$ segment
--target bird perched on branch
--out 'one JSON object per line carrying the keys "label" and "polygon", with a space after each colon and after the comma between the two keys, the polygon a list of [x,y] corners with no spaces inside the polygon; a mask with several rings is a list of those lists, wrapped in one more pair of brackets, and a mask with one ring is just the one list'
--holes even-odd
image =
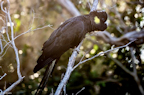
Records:
{"label": "bird perched on branch", "polygon": [[[38,58],[37,63],[37,64],[34,69],[34,73],[36,72],[45,66],[48,65],[44,76],[47,77],[48,78],[51,73],[52,70],[54,65],[57,63],[63,53],[67,51],[69,49],[79,45],[79,44],[84,38],[86,34],[86,33],[91,32],[96,30],[98,31],[102,31],[106,29],[107,27],[106,23],[105,22],[107,19],[107,13],[104,11],[93,11],[89,13],[91,14],[85,15],[83,15],[71,18],[67,20],[54,31],[49,38],[43,45],[42,51],[43,51],[41,56]],[[38,89],[43,89],[46,83],[41,82],[41,83]],[[55,62],[51,68],[51,66],[53,61],[55,61]],[[44,80],[44,77],[42,81],[47,81],[47,79],[45,78]],[[37,93],[39,92],[38,90]],[[43,87],[42,85],[43,83]]]}

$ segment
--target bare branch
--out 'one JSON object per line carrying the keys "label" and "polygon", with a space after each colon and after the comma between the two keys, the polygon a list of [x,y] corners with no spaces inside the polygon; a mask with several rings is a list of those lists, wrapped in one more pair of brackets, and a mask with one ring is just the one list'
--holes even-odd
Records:
{"label": "bare branch", "polygon": [[134,62],[135,58],[133,51],[133,47],[130,47],[130,51],[132,59],[133,73],[132,75],[137,84],[140,91],[142,95],[144,94],[144,91],[142,85],[141,86],[140,81],[137,74],[136,66]]}
{"label": "bare branch", "polygon": [[[19,78],[21,78],[22,77],[20,71],[20,64],[18,52],[17,48],[14,41],[14,34],[13,27],[10,15],[9,10],[7,12],[9,23],[10,21],[11,34],[11,41],[12,39],[11,43],[14,49],[16,57],[17,65],[17,73]],[[6,1],[9,3],[9,0]]]}
{"label": "bare branch", "polygon": [[4,1],[2,1],[1,4],[1,9],[6,15],[7,13],[7,11],[3,9],[3,5]]}
{"label": "bare branch", "polygon": [[130,47],[130,51],[132,60],[133,72],[135,74],[137,74],[136,66],[134,61],[135,59],[135,57],[133,51],[133,47]]}
{"label": "bare branch", "polygon": [[[7,14],[10,25],[11,33],[11,43],[15,53],[17,65],[17,68],[18,80],[15,82],[5,90],[3,92],[1,89],[1,95],[3,95],[10,91],[23,80],[24,76],[23,78],[20,71],[20,62],[17,48],[15,45],[14,38],[14,34],[13,27],[10,15],[9,10],[6,10],[6,7],[4,11],[3,7],[3,3],[4,3],[2,0],[1,5],[1,10],[6,14]],[[9,5],[9,0],[7,0],[8,5]],[[9,36],[8,34],[7,36]],[[8,6],[8,7],[9,7],[10,6]]]}
{"label": "bare branch", "polygon": [[103,40],[103,41],[112,45],[114,45],[119,46],[124,45],[130,41],[136,39],[137,39],[135,42],[136,45],[139,45],[144,43],[144,30],[138,32],[136,31],[129,32],[123,35],[122,37],[118,38],[111,36],[111,34],[109,32],[105,31],[101,32],[97,32],[95,35],[98,40]]}
{"label": "bare branch", "polygon": [[[60,84],[59,84],[57,89],[55,93],[55,95],[60,95],[60,91],[61,92],[63,88],[66,84],[73,70],[73,68],[76,58],[77,55],[81,45],[83,41],[78,45],[78,46],[73,52],[70,58],[69,59],[68,66],[65,74],[63,79],[61,80]],[[77,50],[78,50],[78,51],[77,52]]]}
{"label": "bare branch", "polygon": [[8,74],[5,73],[4,75],[0,77],[0,81],[1,80]]}
{"label": "bare branch", "polygon": [[85,87],[84,87],[79,91],[74,95],[77,95],[85,89]]}
{"label": "bare branch", "polygon": [[[28,31],[22,33],[15,37],[14,35],[14,31],[13,24],[11,19],[9,10],[10,7],[9,0],[7,0],[8,6],[7,8],[9,8],[7,9],[5,8],[4,10],[3,7],[3,3],[4,3],[2,0],[1,5],[1,10],[6,14],[5,16],[5,20],[2,19],[3,23],[4,23],[4,27],[2,27],[2,29],[0,31],[0,55],[1,55],[0,57],[3,57],[7,51],[9,47],[12,47],[13,48],[15,53],[17,66],[17,70],[18,80],[16,81],[10,86],[3,91],[0,89],[0,95],[3,95],[9,92],[10,91],[23,80],[24,76],[21,75],[20,68],[20,62],[19,57],[18,50],[15,44],[15,39],[16,39],[21,36],[25,34],[31,32],[29,31],[34,31],[48,27],[52,28],[53,29],[51,26],[52,25],[48,25],[38,28],[34,29],[33,30],[31,25],[30,28]],[[5,28],[6,32],[6,39],[4,36],[2,32]],[[8,23],[10,24],[10,33],[8,30],[7,22]],[[6,72],[4,75],[0,77],[0,80],[6,76]],[[33,24],[34,20],[34,14],[33,16],[32,23],[30,24]],[[4,43],[6,44],[3,44]]]}
{"label": "bare branch", "polygon": [[80,13],[73,4],[70,0],[55,0],[64,7],[74,16],[79,16],[80,14]]}
{"label": "bare branch", "polygon": [[[137,75],[136,67],[134,61],[135,57],[134,59],[134,56],[132,47],[130,47],[132,60],[133,70],[133,72],[132,72],[124,66],[121,62],[114,58],[113,58],[108,54],[105,55],[109,56],[107,57],[113,60],[117,65],[127,73],[133,77],[136,82],[141,93],[143,95],[144,91],[143,90],[142,84],[141,86],[140,81]],[[99,45],[100,44],[90,39],[87,40],[89,40],[93,42],[93,43],[98,45],[100,48],[102,50],[104,49],[100,46],[102,45]]]}
{"label": "bare branch", "polygon": [[128,69],[119,61],[117,59],[113,58],[109,55],[108,54],[108,58],[112,59],[117,65],[127,73],[132,76],[133,76],[133,73]]}
{"label": "bare branch", "polygon": [[[49,25],[47,25],[40,28],[37,28],[32,30],[32,28],[31,28],[25,32],[22,33],[15,37],[14,36],[14,40],[23,35],[32,31],[36,31],[44,28],[51,27],[49,28],[54,29]],[[11,39],[8,43],[7,41],[5,45],[2,49],[1,47],[0,55],[2,54],[4,49],[9,45],[11,45],[12,40]],[[2,48],[1,40],[0,38],[0,44]],[[7,50],[7,49],[6,48],[6,50]],[[4,55],[4,54],[3,53],[3,55]],[[1,57],[2,57],[3,56],[1,56]]]}
{"label": "bare branch", "polygon": [[6,48],[4,52],[2,51],[3,54],[0,56],[2,58],[6,53],[10,46],[6,47]]}
{"label": "bare branch", "polygon": [[[106,54],[108,57],[109,58],[113,60],[116,64],[124,70],[124,71],[132,76],[133,73],[124,66],[123,66],[121,62],[116,59],[111,57],[107,52]],[[103,47],[97,42],[90,39],[87,40],[89,40],[95,44],[97,44],[102,51],[103,49]]]}
{"label": "bare branch", "polygon": [[98,8],[97,7],[99,0],[94,0],[93,5],[90,12],[94,11]]}
{"label": "bare branch", "polygon": [[101,52],[96,55],[92,57],[87,59],[80,62],[75,66],[74,66],[73,70],[79,66],[81,64],[93,59],[99,56],[107,53],[118,49],[123,48],[129,45],[133,42],[136,40],[134,40],[130,42],[125,45],[119,47],[113,48],[104,52]]}

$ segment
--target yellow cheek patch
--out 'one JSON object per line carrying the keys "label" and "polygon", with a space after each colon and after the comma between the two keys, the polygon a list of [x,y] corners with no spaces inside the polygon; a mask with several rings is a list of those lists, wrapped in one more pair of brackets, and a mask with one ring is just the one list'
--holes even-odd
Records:
{"label": "yellow cheek patch", "polygon": [[98,24],[100,23],[100,19],[96,16],[94,17],[94,21],[97,25]]}

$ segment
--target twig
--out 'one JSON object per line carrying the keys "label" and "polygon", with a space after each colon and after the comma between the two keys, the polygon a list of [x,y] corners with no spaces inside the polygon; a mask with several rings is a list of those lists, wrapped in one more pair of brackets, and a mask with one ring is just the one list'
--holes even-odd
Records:
{"label": "twig", "polygon": [[84,87],[79,91],[74,95],[77,95],[85,89],[85,87]]}
{"label": "twig", "polygon": [[[7,23],[5,24],[6,28],[6,33],[8,40],[9,41],[10,41],[10,37],[8,33],[8,30]],[[5,16],[6,14],[6,22],[8,22],[8,18],[6,13]]]}
{"label": "twig", "polygon": [[[16,57],[16,62],[17,62],[17,74],[18,74],[18,80],[15,82],[5,90],[3,91],[1,90],[1,95],[3,95],[10,91],[23,80],[24,77],[23,78],[20,71],[20,60],[19,59],[18,51],[14,41],[14,31],[13,31],[13,25],[12,25],[11,17],[10,16],[9,10],[6,10],[6,7],[5,10],[3,9],[3,3],[4,3],[4,1],[1,2],[1,9],[4,13],[7,14],[10,25],[10,29],[11,29],[11,44],[12,44],[15,54]],[[9,0],[7,0],[8,5],[10,4]],[[8,6],[9,7],[9,6]],[[9,9],[9,8],[8,9]]]}
{"label": "twig", "polygon": [[97,7],[99,0],[94,0],[93,5],[90,12],[91,12],[97,9]]}
{"label": "twig", "polygon": [[[133,77],[136,82],[141,93],[143,95],[144,93],[142,85],[141,86],[140,81],[137,75],[137,73],[134,61],[134,56],[132,47],[130,47],[132,60],[133,70],[133,72],[132,72],[124,66],[123,67],[122,63],[117,60],[118,59],[113,58],[108,54],[107,53],[108,58],[112,59],[117,65],[127,73]],[[100,44],[93,41],[94,40],[88,39],[99,46],[101,50],[103,50]]]}
{"label": "twig", "polygon": [[0,57],[2,58],[6,53],[10,46],[6,47],[6,48],[4,52],[1,52],[3,53]]}
{"label": "twig", "polygon": [[[133,73],[124,66],[123,66],[121,62],[116,59],[111,57],[107,52],[106,54],[108,57],[109,58],[113,60],[116,64],[124,70],[124,71],[132,76]],[[97,44],[102,51],[103,49],[103,47],[97,42],[90,39],[87,40],[89,40],[95,44]]]}
{"label": "twig", "polygon": [[[125,27],[126,26],[123,20],[121,15],[118,11],[118,10],[115,6],[114,11],[116,15],[117,15],[120,22],[123,27]],[[112,0],[113,5],[115,5],[117,4],[113,1],[115,0]]]}
{"label": "twig", "polygon": [[8,74],[5,73],[4,75],[0,77],[0,81],[1,80]]}
{"label": "twig", "polygon": [[0,55],[2,51],[3,53],[3,47],[1,39],[0,40],[0,50],[1,48]]}
{"label": "twig", "polygon": [[87,0],[87,2],[89,6],[90,10],[92,6],[91,5],[89,0]]}
{"label": "twig", "polygon": [[138,77],[135,63],[134,64],[135,57],[133,53],[133,47],[130,47],[130,51],[132,59],[133,70],[133,74],[132,75],[137,84],[139,89],[141,93],[141,95],[144,95],[144,91],[142,85],[141,86],[140,81]]}
{"label": "twig", "polygon": [[[14,36],[14,32],[12,23],[9,11],[10,5],[10,4],[9,0],[7,0],[8,6],[8,10],[5,8],[4,10],[3,5],[4,1],[1,2],[1,10],[6,14],[5,19],[6,17],[5,21],[3,20],[2,20],[5,24],[6,27],[4,27],[0,30],[3,31],[1,30],[6,29],[6,33],[8,42],[6,41],[5,36],[4,38],[2,33],[1,38],[2,36],[3,40],[6,44],[3,46],[2,40],[0,37],[0,50],[1,48],[0,54],[1,56],[0,57],[3,57],[7,51],[10,45],[12,48],[13,48],[15,53],[17,65],[17,70],[18,80],[15,82],[10,86],[3,91],[0,89],[1,91],[0,90],[0,95],[6,94],[6,93],[10,91],[23,80],[24,76],[23,78],[20,71],[20,62],[18,52],[18,50],[15,44],[15,39],[16,39],[21,36],[25,34],[31,32],[29,31],[34,31],[48,27],[52,28],[50,25],[44,26],[40,28],[32,29],[32,25],[31,27],[28,31],[24,32],[19,35],[15,37]],[[10,24],[11,34],[11,38],[10,40],[10,35],[8,33],[8,28],[6,24],[8,21]],[[7,75],[5,73],[0,79],[0,80]],[[32,24],[34,21],[34,17],[33,15]],[[5,53],[4,51],[5,49]]]}
{"label": "twig", "polygon": [[[10,21],[11,34],[11,43],[14,49],[16,57],[17,65],[17,73],[19,78],[21,78],[22,77],[20,71],[20,62],[17,48],[14,41],[14,34],[13,27],[10,15],[9,10],[7,12],[9,23]],[[6,1],[9,3],[9,0]]]}
{"label": "twig", "polygon": [[7,13],[8,12],[3,9],[3,5],[4,1],[2,1],[1,4],[1,9],[6,15]]}
{"label": "twig", "polygon": [[73,70],[73,68],[72,68],[74,65],[76,58],[77,54],[78,54],[77,50],[79,50],[82,43],[82,41],[78,46],[73,52],[70,58],[69,59],[68,66],[66,72],[64,76],[64,78],[63,78],[58,86],[57,91],[56,89],[55,95],[60,95],[61,92],[63,88],[66,84]]}
{"label": "twig", "polygon": [[128,69],[124,66],[123,65],[121,62],[114,58],[113,59],[110,55],[106,55],[109,56],[107,57],[113,60],[117,65],[127,73],[132,76],[133,76],[133,73]]}
{"label": "twig", "polygon": [[130,47],[130,52],[132,60],[133,72],[135,74],[137,74],[136,66],[134,61],[135,59],[135,57],[133,51],[133,47]]}
{"label": "twig", "polygon": [[93,59],[103,54],[105,54],[112,51],[122,48],[123,48],[129,45],[136,40],[132,40],[134,41],[131,41],[125,45],[111,49],[104,52],[101,52],[94,56],[88,59],[84,60],[80,62],[75,66],[74,66],[73,70],[79,66],[81,64]]}
{"label": "twig", "polygon": [[80,13],[74,5],[70,0],[56,0],[57,2],[67,9],[70,13],[71,14],[74,16],[79,16],[80,14]]}
{"label": "twig", "polygon": [[[23,35],[32,31],[34,31],[42,29],[48,27],[53,28],[49,25],[47,25],[40,28],[37,28],[32,30],[32,28],[31,28],[25,32],[22,33],[15,37],[14,36],[14,40],[15,40],[19,37]],[[8,42],[6,42],[5,46],[1,49],[0,54],[1,55],[2,54],[4,49],[9,45],[11,44],[12,40]],[[1,42],[0,44],[2,45]],[[1,45],[1,47],[2,47],[2,46]]]}

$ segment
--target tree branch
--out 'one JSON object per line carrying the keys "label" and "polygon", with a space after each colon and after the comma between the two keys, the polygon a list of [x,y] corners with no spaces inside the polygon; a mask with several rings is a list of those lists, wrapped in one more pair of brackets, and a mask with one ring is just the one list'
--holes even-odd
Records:
{"label": "tree branch", "polygon": [[75,16],[79,16],[80,14],[80,13],[73,4],[70,0],[56,0],[57,2],[69,11],[71,15]]}
{"label": "tree branch", "polygon": [[[123,66],[121,62],[114,58],[113,58],[108,54],[106,54],[108,58],[112,59],[117,65],[127,73],[133,77],[136,82],[141,93],[143,95],[144,93],[142,85],[141,86],[140,81],[137,75],[136,67],[134,61],[135,58],[134,57],[133,50],[131,46],[130,49],[132,59],[133,71],[131,71],[124,66]],[[102,51],[103,49],[100,44],[90,39],[87,40],[89,40],[95,44],[97,44],[100,48]]]}
{"label": "tree branch", "polygon": [[[2,1],[1,4],[1,8],[4,13],[7,14],[10,25],[11,33],[11,43],[15,53],[17,65],[17,68],[18,80],[10,86],[5,90],[3,92],[1,89],[1,95],[3,95],[9,92],[10,91],[23,80],[24,76],[23,78],[20,71],[20,62],[17,48],[14,41],[14,34],[13,27],[10,15],[9,10],[6,10],[6,7],[4,11],[3,6],[4,1]],[[8,6],[10,5],[9,0],[7,0]],[[8,35],[7,34],[7,36],[8,36]]]}
{"label": "tree branch", "polygon": [[133,47],[130,47],[130,51],[132,60],[133,72],[133,74],[132,75],[137,84],[140,91],[142,95],[144,95],[144,91],[142,85],[141,86],[140,81],[138,77],[136,68],[135,61],[134,63],[135,57],[133,51]]}
{"label": "tree branch", "polygon": [[123,35],[123,36],[119,38],[111,36],[111,34],[110,33],[106,31],[100,32],[95,33],[94,35],[96,36],[97,40],[103,40],[103,41],[112,45],[114,45],[119,46],[124,45],[130,41],[137,39],[135,42],[136,45],[139,45],[144,43],[144,30],[138,32],[136,31],[129,32]]}
{"label": "tree branch", "polygon": [[133,42],[136,40],[134,40],[130,42],[125,45],[111,49],[103,52],[101,52],[96,55],[92,57],[87,59],[80,62],[75,66],[74,66],[73,70],[79,66],[81,64],[93,59],[99,56],[107,53],[118,49],[123,48],[129,45]]}

